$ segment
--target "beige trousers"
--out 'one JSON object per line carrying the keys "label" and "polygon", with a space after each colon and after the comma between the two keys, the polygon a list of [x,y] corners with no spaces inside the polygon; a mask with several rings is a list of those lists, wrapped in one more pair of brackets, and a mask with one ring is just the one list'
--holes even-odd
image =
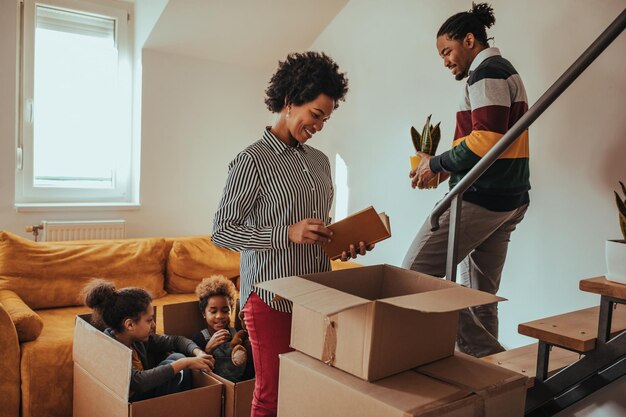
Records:
{"label": "beige trousers", "polygon": [[[475,204],[463,201],[458,246],[458,259],[463,259],[460,265],[460,283],[464,286],[493,294],[497,294],[511,234],[522,220],[527,209],[528,205],[506,212],[496,212],[488,210]],[[497,303],[475,307],[460,311],[457,345],[462,352],[478,357],[485,356],[505,350],[498,341],[498,316]],[[407,252],[402,267],[438,277],[445,277],[449,225],[449,209],[440,217],[440,228],[432,232],[427,218]]]}

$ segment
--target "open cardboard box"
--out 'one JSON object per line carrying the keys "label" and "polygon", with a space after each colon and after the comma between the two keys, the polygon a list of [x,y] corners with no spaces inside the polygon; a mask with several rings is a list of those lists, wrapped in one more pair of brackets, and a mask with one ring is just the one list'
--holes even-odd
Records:
{"label": "open cardboard box", "polygon": [[504,299],[490,294],[466,288],[454,283],[427,275],[387,265],[376,265],[367,267],[283,278],[256,285],[293,302],[293,313],[291,337],[291,347],[370,382],[452,355],[456,338],[459,309],[496,302]]}
{"label": "open cardboard box", "polygon": [[468,390],[409,370],[371,383],[362,380],[342,371],[325,365],[321,362],[299,352],[291,352],[280,356],[280,365],[278,417],[345,417],[349,416],[370,417],[411,417],[415,416],[464,417],[478,415],[478,398]]}
{"label": "open cardboard box", "polygon": [[73,417],[171,417],[221,417],[222,384],[210,376],[199,371],[193,371],[193,389],[179,393],[167,395],[151,399],[128,403],[130,381],[132,353],[130,349],[97,329],[90,324],[90,314],[76,317],[73,350],[74,370]]}
{"label": "open cardboard box", "polygon": [[[189,338],[206,327],[206,323],[202,316],[198,306],[198,301],[187,302],[167,305],[163,306],[163,318],[164,330],[165,334],[184,336]],[[251,413],[251,407],[255,382],[254,378],[245,381],[237,382],[232,382],[211,372],[211,376],[221,382],[224,386],[223,417],[249,417]]]}
{"label": "open cardboard box", "polygon": [[527,377],[518,373],[459,352],[455,352],[453,356],[425,365],[415,370],[419,373],[470,391],[476,394],[479,401],[480,415],[486,417],[520,417],[524,415],[526,394],[528,381]]}

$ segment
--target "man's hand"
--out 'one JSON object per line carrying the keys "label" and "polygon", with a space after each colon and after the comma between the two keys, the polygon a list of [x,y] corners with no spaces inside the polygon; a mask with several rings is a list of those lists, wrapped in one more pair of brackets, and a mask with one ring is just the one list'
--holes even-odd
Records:
{"label": "man's hand", "polygon": [[326,227],[324,222],[319,219],[307,218],[295,224],[290,225],[288,229],[288,235],[289,241],[299,244],[315,244],[322,245],[331,241],[332,231]]}
{"label": "man's hand", "polygon": [[354,244],[350,244],[349,251],[343,251],[340,259],[344,262],[352,258],[353,259],[360,255],[365,255],[366,251],[370,251],[375,248],[375,244],[366,245],[362,240],[359,244],[358,251]]}
{"label": "man's hand", "polygon": [[438,175],[432,171],[429,166],[429,162],[432,156],[426,153],[422,152],[417,153],[421,158],[420,162],[416,169],[410,171],[411,184],[412,188],[416,188],[422,189],[427,188],[430,181]]}

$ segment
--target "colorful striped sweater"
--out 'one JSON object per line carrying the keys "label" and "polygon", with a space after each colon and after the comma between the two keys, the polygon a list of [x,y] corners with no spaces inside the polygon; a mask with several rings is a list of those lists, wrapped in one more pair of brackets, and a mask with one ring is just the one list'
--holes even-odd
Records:
{"label": "colorful striped sweater", "polygon": [[[522,116],[528,109],[526,92],[520,76],[510,62],[502,57],[497,48],[487,48],[476,56],[470,68],[470,74],[466,83],[464,99],[456,116],[456,128],[452,149],[430,159],[430,169],[435,172],[447,171],[451,173],[450,189],[456,185],[463,177]],[[463,199],[493,211],[507,211],[515,209],[529,202],[529,152],[528,131],[526,130],[518,138],[464,194]]]}

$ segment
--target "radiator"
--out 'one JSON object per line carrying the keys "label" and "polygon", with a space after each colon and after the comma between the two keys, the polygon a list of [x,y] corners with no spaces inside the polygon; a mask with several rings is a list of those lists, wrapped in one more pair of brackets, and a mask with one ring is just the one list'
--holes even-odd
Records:
{"label": "radiator", "polygon": [[80,240],[109,239],[121,239],[125,238],[125,220],[103,220],[101,221],[42,221],[43,229],[40,236],[40,241],[57,241]]}

